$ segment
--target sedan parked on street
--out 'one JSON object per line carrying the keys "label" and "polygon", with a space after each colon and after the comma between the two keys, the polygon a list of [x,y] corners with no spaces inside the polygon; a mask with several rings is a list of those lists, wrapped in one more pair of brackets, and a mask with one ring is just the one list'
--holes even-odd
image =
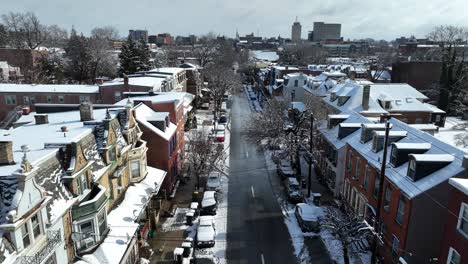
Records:
{"label": "sedan parked on street", "polygon": [[215,244],[215,238],[216,234],[213,216],[201,216],[199,220],[199,225],[197,230],[196,239],[196,244],[198,248],[213,247]]}
{"label": "sedan parked on street", "polygon": [[324,217],[324,213],[323,209],[317,206],[309,204],[303,203],[298,203],[295,208],[295,215],[300,227],[303,232],[320,232],[320,222]]}

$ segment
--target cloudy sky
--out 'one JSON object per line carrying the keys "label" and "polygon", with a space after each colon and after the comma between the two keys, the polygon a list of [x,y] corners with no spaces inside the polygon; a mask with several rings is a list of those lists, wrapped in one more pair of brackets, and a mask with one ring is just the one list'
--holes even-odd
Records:
{"label": "cloudy sky", "polygon": [[408,36],[412,34],[423,38],[435,25],[448,24],[468,27],[468,0],[391,0],[385,1],[365,0],[203,0],[61,0],[0,0],[0,13],[11,11],[19,12],[34,11],[44,24],[57,24],[68,29],[73,26],[87,35],[94,26],[114,25],[125,36],[130,28],[147,29],[150,34],[168,32],[174,35],[202,34],[210,31],[231,36],[235,36],[236,27],[241,35],[258,31],[263,36],[277,36],[290,37],[292,24],[297,16],[302,25],[302,35],[304,39],[315,21],[342,23],[342,37],[351,39],[367,37],[390,40],[400,36]]}

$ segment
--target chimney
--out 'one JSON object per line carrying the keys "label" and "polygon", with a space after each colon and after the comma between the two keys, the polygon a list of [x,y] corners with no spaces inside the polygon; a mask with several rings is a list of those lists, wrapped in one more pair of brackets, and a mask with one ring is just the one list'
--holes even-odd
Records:
{"label": "chimney", "polygon": [[11,141],[0,141],[0,165],[11,165],[15,163],[14,161],[13,152],[13,142]]}
{"label": "chimney", "polygon": [[48,118],[48,114],[36,114],[34,115],[35,121],[35,123],[36,125],[47,124],[49,123]]}
{"label": "chimney", "polygon": [[129,91],[130,91],[129,86],[129,82],[128,75],[124,74],[124,90]]}
{"label": "chimney", "polygon": [[83,121],[90,121],[94,119],[93,116],[93,104],[90,102],[84,101],[86,102],[82,102],[79,107],[80,115],[80,120]]}
{"label": "chimney", "polygon": [[285,70],[288,70],[289,66],[287,64],[285,67]]}
{"label": "chimney", "polygon": [[362,105],[362,107],[364,110],[368,110],[369,108],[370,90],[371,86],[369,85],[365,85],[363,88]]}

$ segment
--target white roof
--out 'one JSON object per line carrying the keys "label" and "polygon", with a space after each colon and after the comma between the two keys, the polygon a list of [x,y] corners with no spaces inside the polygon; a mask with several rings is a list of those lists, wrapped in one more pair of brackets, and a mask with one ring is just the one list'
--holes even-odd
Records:
{"label": "white roof", "polygon": [[80,264],[91,263],[95,264],[106,263],[119,263],[127,250],[129,243],[134,237],[135,232],[138,230],[139,224],[135,222],[137,218],[145,209],[153,193],[157,193],[167,172],[148,166],[148,173],[144,180],[129,187],[126,192],[123,201],[107,215],[107,224],[109,225],[110,231],[105,239],[93,253],[82,257],[84,261],[75,262]]}
{"label": "white roof", "polygon": [[273,62],[278,61],[279,57],[279,55],[274,51],[268,51],[255,50],[251,51],[251,56],[256,59],[258,60],[265,61]]}
{"label": "white roof", "polygon": [[[153,90],[154,91],[161,91],[161,88],[162,82],[167,79],[163,77],[149,76],[129,76],[128,81],[129,85],[147,87]],[[106,82],[100,86],[104,88],[108,86],[121,85],[125,84],[124,83],[124,79],[123,78],[119,78],[113,80],[109,82]]]}
{"label": "white roof", "polygon": [[[390,130],[389,133],[389,137],[395,136],[396,137],[404,137],[408,135],[407,131],[394,131]],[[384,137],[385,135],[385,131],[374,131],[373,133],[380,137]]]}
{"label": "white roof", "polygon": [[449,183],[456,188],[462,192],[466,195],[468,195],[468,179],[458,178],[451,178],[450,180],[449,178]]}
{"label": "white roof", "polygon": [[[392,117],[389,122],[392,124],[392,131],[403,131],[408,134],[397,142],[399,143],[431,143],[431,148],[423,155],[434,154],[441,154],[445,157],[451,156],[451,158],[444,158],[447,160],[454,160],[446,166],[416,181],[407,176],[408,168],[408,162],[397,167],[389,166],[386,170],[386,178],[398,187],[405,195],[411,199],[453,177],[463,174],[464,170],[462,163],[463,157],[466,153],[441,141],[427,133],[414,128]],[[351,147],[357,151],[367,160],[369,165],[377,169],[381,167],[381,162],[383,149],[376,153],[372,149],[372,141],[365,143],[361,143],[360,138],[360,134],[353,134],[346,141]],[[387,161],[389,165],[390,156],[388,154]]]}
{"label": "white roof", "polygon": [[346,119],[350,117],[350,115],[346,114],[337,114],[335,115],[329,115],[328,114],[329,118]]}
{"label": "white roof", "polygon": [[447,154],[410,154],[410,156],[414,157],[415,160],[419,162],[451,162],[455,160],[455,158],[453,155]]}
{"label": "white roof", "polygon": [[6,92],[30,93],[82,93],[86,94],[99,93],[99,86],[93,85],[82,85],[64,84],[66,85],[60,84],[0,84],[0,92],[8,93]]}
{"label": "white roof", "polygon": [[185,71],[185,69],[184,68],[174,67],[163,67],[159,68],[155,68],[147,72],[152,73],[163,73],[176,74]]}
{"label": "white roof", "polygon": [[171,138],[175,133],[177,129],[176,125],[170,122],[168,128],[167,126],[165,131],[161,130],[149,122],[156,120],[165,120],[169,113],[163,112],[156,112],[144,104],[140,104],[135,107],[135,116],[137,121],[148,129],[161,137],[167,141],[171,139]]}
{"label": "white roof", "polygon": [[[20,123],[28,123],[22,126],[5,131],[0,136],[0,141],[12,141],[14,157],[16,164],[7,166],[0,166],[0,175],[8,175],[20,168],[23,155],[21,148],[22,145],[27,145],[30,150],[27,155],[28,159],[33,166],[42,160],[55,154],[59,149],[59,147],[46,147],[43,145],[47,143],[60,144],[68,144],[77,141],[88,134],[92,133],[94,126],[86,126],[80,119],[80,115],[79,111],[68,111],[70,112],[48,113],[49,124],[36,125],[34,121],[34,116],[35,112],[23,116],[17,121]],[[105,120],[106,109],[94,109],[94,120]],[[116,115],[116,111],[123,110],[120,108],[109,109],[112,118]],[[61,130],[62,125],[67,127],[66,137]]]}
{"label": "white roof", "polygon": [[[191,104],[194,99],[195,95],[185,92],[160,92],[162,93],[157,93],[154,95],[143,96],[129,97],[130,100],[135,101],[150,101],[153,103],[157,103],[176,102],[177,106],[181,105],[182,103],[184,107],[188,107]],[[122,100],[116,103],[115,105],[122,105],[122,106],[126,104],[128,99],[122,99]]]}
{"label": "white roof", "polygon": [[421,149],[424,150],[426,149],[427,150],[431,148],[431,143],[400,143],[396,142],[398,143],[392,143],[396,148],[401,149],[419,150]]}

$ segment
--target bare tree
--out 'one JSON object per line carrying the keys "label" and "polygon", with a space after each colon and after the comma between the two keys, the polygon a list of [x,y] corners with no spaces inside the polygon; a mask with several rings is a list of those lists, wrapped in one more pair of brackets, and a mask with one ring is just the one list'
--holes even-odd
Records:
{"label": "bare tree", "polygon": [[35,14],[31,12],[23,13],[17,13],[11,12],[2,16],[2,20],[9,34],[9,38],[11,41],[11,45],[17,48],[24,48],[35,49],[41,45],[49,36],[49,31],[47,26],[43,25]]}
{"label": "bare tree", "polygon": [[465,51],[464,44],[466,45],[468,38],[468,30],[464,28],[452,26],[437,26],[428,36],[428,38],[435,42],[440,46],[442,55],[442,66],[440,79],[438,88],[439,98],[439,102],[438,106],[443,110],[450,112],[457,112],[454,110],[460,106],[455,103],[461,101],[459,98],[460,95],[465,96],[462,91],[468,77],[468,69],[464,62],[463,56]]}
{"label": "bare tree", "polygon": [[208,86],[206,87],[209,91],[214,101],[214,114],[216,119],[218,113],[221,106],[222,101],[223,97],[226,93],[231,92],[236,88],[241,87],[241,83],[240,78],[232,69],[223,65],[212,64],[205,68],[203,71],[204,78],[208,81]]}
{"label": "bare tree", "polygon": [[327,209],[327,215],[324,221],[321,226],[326,229],[330,230],[333,236],[341,242],[343,254],[343,260],[345,264],[349,264],[350,262],[349,255],[350,257],[350,248],[353,243],[364,240],[372,236],[373,232],[373,228],[361,217],[356,216],[348,214],[341,214],[337,212],[337,209]]}
{"label": "bare tree", "polygon": [[225,165],[224,163],[225,161],[226,155],[223,144],[217,144],[204,132],[205,130],[195,131],[189,134],[189,146],[187,155],[186,159],[189,164],[191,172],[197,179],[197,188],[201,187],[200,186],[200,179],[203,175],[207,175],[211,171],[214,169],[219,170],[223,170]]}
{"label": "bare tree", "polygon": [[91,67],[92,75],[94,79],[101,75],[105,75],[110,77],[114,77],[117,72],[117,58],[113,56],[112,51],[112,40],[118,39],[118,35],[117,31],[114,27],[108,26],[107,27],[95,28],[91,31],[91,36],[88,42],[91,59]]}
{"label": "bare tree", "polygon": [[59,27],[60,26],[55,25],[51,25],[47,27],[48,35],[47,39],[42,44],[48,47],[63,47],[65,46],[68,39],[68,34],[67,30]]}

